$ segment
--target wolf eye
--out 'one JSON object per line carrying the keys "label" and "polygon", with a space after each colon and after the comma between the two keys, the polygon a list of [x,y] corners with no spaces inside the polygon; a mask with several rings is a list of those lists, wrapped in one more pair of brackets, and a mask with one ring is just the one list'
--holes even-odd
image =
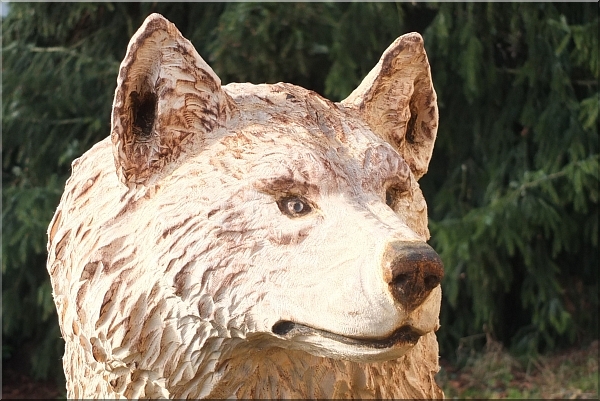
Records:
{"label": "wolf eye", "polygon": [[277,202],[278,206],[282,213],[292,217],[297,217],[305,215],[311,212],[312,208],[311,208],[306,200],[300,197],[296,196],[289,196],[281,199]]}
{"label": "wolf eye", "polygon": [[404,191],[399,188],[395,186],[391,186],[386,189],[386,193],[385,195],[386,199],[386,203],[390,208],[395,209],[397,199],[401,197],[407,193],[407,191]]}
{"label": "wolf eye", "polygon": [[392,191],[389,189],[387,190],[386,191],[386,204],[390,207],[392,207],[394,198],[393,195]]}

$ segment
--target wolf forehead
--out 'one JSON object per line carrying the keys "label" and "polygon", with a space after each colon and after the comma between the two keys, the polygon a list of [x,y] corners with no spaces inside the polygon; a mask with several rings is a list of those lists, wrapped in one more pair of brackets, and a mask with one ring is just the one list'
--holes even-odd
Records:
{"label": "wolf forehead", "polygon": [[[280,178],[299,183],[332,184],[337,187],[344,182],[346,186],[360,187],[366,190],[392,184],[409,184],[412,174],[409,166],[399,153],[388,143],[372,132],[369,126],[356,115],[356,110],[328,100],[314,92],[291,84],[283,83],[259,85],[232,83],[222,87],[235,103],[239,113],[229,121],[228,133],[219,143],[224,146],[210,164],[219,164],[241,179],[261,174],[253,170],[260,166],[269,166],[269,174],[273,176],[272,185]],[[233,153],[233,158],[226,156]]]}

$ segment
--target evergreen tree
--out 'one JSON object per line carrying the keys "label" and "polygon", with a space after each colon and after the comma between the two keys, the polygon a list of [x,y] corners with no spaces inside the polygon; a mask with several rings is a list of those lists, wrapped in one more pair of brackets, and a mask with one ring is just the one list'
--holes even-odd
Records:
{"label": "evergreen tree", "polygon": [[45,265],[46,230],[68,177],[72,160],[109,134],[111,105],[119,66],[131,36],[150,12],[159,12],[176,24],[224,82],[289,82],[308,87],[334,100],[344,99],[374,65],[384,49],[399,35],[415,30],[424,34],[440,108],[440,130],[429,173],[420,181],[430,208],[431,242],[446,263],[440,337],[443,355],[449,356],[462,338],[485,332],[520,350],[541,350],[598,336],[598,111],[599,107],[598,8],[594,3],[98,3],[13,3],[2,25],[2,178],[3,358],[29,357],[35,376],[63,375],[59,366],[63,348]]}
{"label": "evergreen tree", "polygon": [[598,334],[598,40],[598,9],[596,4],[503,3],[473,4],[442,3],[434,20],[424,33],[431,61],[433,77],[440,101],[440,128],[430,172],[423,180],[430,204],[432,241],[445,263],[447,275],[443,285],[445,297],[441,316],[445,339],[454,344],[467,333],[488,332],[519,350],[528,351],[554,347],[557,341],[568,343]]}

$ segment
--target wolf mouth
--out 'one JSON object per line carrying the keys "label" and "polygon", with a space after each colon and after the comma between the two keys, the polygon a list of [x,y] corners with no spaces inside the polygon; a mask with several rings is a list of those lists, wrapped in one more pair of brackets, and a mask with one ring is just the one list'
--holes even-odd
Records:
{"label": "wolf mouth", "polygon": [[399,344],[415,345],[423,334],[411,326],[405,325],[397,329],[388,336],[383,338],[371,338],[365,337],[361,338],[345,336],[338,334],[289,321],[279,321],[271,327],[273,333],[287,339],[291,339],[298,336],[317,335],[339,342],[350,345],[381,349],[390,348]]}

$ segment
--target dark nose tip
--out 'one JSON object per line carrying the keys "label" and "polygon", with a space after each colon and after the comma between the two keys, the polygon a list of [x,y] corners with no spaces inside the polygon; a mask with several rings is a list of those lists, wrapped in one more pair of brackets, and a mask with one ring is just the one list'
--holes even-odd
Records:
{"label": "dark nose tip", "polygon": [[395,300],[400,303],[408,312],[421,305],[433,289],[439,285],[444,275],[443,264],[438,254],[426,243],[396,241],[389,244],[384,256],[384,268],[388,268],[388,272],[390,290]]}

